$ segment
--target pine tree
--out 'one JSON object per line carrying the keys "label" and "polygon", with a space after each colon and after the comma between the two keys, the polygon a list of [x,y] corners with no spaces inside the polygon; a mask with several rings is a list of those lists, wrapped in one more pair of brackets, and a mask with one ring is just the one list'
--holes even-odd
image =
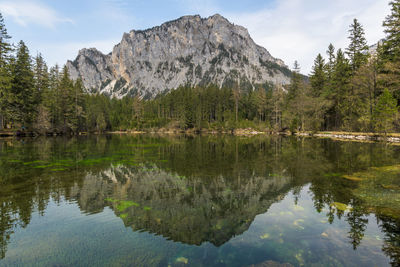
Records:
{"label": "pine tree", "polygon": [[346,50],[346,54],[348,55],[353,72],[357,71],[361,66],[367,62],[368,58],[368,46],[365,37],[364,29],[357,19],[354,19],[349,31],[350,35],[349,37],[350,41],[350,45]]}
{"label": "pine tree", "polygon": [[9,107],[9,92],[11,88],[11,71],[10,60],[11,56],[12,48],[9,42],[11,38],[8,34],[5,26],[4,19],[0,12],[0,130],[4,127],[6,120],[9,116],[11,112],[8,107]]}
{"label": "pine tree", "polygon": [[385,89],[379,98],[374,111],[374,122],[376,130],[380,132],[388,133],[388,131],[392,130],[393,122],[396,114],[398,110],[397,107],[397,102],[388,89]]}
{"label": "pine tree", "polygon": [[327,75],[326,70],[325,62],[321,54],[318,54],[318,55],[314,62],[314,66],[312,67],[312,71],[310,76],[311,88],[311,93],[313,97],[318,97],[322,95],[326,90]]}
{"label": "pine tree", "polygon": [[381,49],[379,51],[379,56],[380,60],[379,67],[379,73],[378,80],[380,89],[382,90],[385,88],[389,89],[389,90],[397,100],[400,104],[400,29],[400,0],[395,0],[390,2],[391,10],[391,14],[387,16],[383,24],[385,29],[386,37]]}
{"label": "pine tree", "polygon": [[74,109],[74,87],[69,75],[68,68],[64,66],[62,71],[61,78],[59,82],[57,90],[58,92],[57,94],[59,98],[58,103],[58,109],[59,115],[58,113],[59,122],[58,127],[64,132],[69,132],[73,131],[75,110]]}
{"label": "pine tree", "polygon": [[16,122],[20,123],[23,128],[30,128],[35,120],[37,115],[37,107],[38,103],[37,94],[35,87],[34,74],[32,70],[32,61],[27,47],[23,41],[20,41],[17,50],[16,59],[12,68],[12,85],[10,95],[10,107],[12,111],[11,118]]}
{"label": "pine tree", "polygon": [[41,54],[40,53],[35,57],[34,62],[34,72],[35,88],[38,93],[39,101],[41,101],[41,95],[45,93],[49,90],[49,76],[47,64],[45,62]]}
{"label": "pine tree", "polygon": [[34,59],[34,80],[35,84],[36,100],[39,104],[37,108],[38,112],[37,118],[34,125],[35,130],[39,132],[44,134],[48,132],[51,128],[50,113],[47,103],[52,100],[50,100],[49,76],[48,69],[46,64],[40,52]]}
{"label": "pine tree", "polygon": [[383,52],[382,56],[384,60],[396,61],[400,60],[400,29],[399,31],[400,25],[400,0],[394,0],[390,2],[391,10],[391,14],[387,17],[383,23],[384,29],[385,27],[384,33],[385,31],[386,37],[383,46]]}
{"label": "pine tree", "polygon": [[84,87],[81,79],[78,79],[74,84],[73,88],[74,92],[74,106],[73,104],[74,113],[73,118],[74,116],[73,123],[74,121],[73,127],[73,131],[76,133],[80,131],[83,131],[85,127],[86,116],[85,111]]}
{"label": "pine tree", "polygon": [[327,69],[328,80],[330,80],[332,78],[332,74],[334,70],[335,62],[336,59],[335,54],[335,49],[332,43],[328,46],[328,50],[326,52],[328,56]]}
{"label": "pine tree", "polygon": [[351,85],[353,89],[353,94],[349,97],[351,97],[354,104],[356,114],[355,115],[355,120],[353,123],[357,130],[365,131],[369,131],[373,130],[372,122],[372,118],[373,112],[375,106],[377,95],[377,61],[376,57],[371,57],[368,63],[361,66],[357,72],[353,76],[351,80]]}
{"label": "pine tree", "polygon": [[56,65],[54,67],[50,68],[49,77],[49,89],[48,94],[44,94],[43,97],[43,103],[44,105],[49,111],[50,120],[52,128],[55,129],[58,127],[60,119],[60,104],[59,106],[60,98],[59,86],[60,80],[60,74],[59,67],[60,66]]}
{"label": "pine tree", "polygon": [[282,130],[282,116],[283,110],[285,106],[284,103],[285,99],[285,94],[282,85],[275,85],[275,87],[273,91],[271,100],[272,104],[271,103],[272,109],[272,116],[271,118],[273,127],[275,131],[279,131]]}
{"label": "pine tree", "polygon": [[294,64],[292,73],[291,80],[288,92],[288,94],[287,98],[289,101],[295,99],[299,92],[302,80],[302,78],[300,72],[300,67],[298,61],[295,61]]}
{"label": "pine tree", "polygon": [[300,73],[300,67],[297,61],[295,61],[291,79],[291,84],[289,85],[288,92],[286,98],[286,109],[283,115],[285,121],[290,128],[292,132],[298,130],[304,130],[304,103],[300,100],[304,95],[304,84],[303,79]]}
{"label": "pine tree", "polygon": [[333,105],[335,108],[335,128],[338,129],[342,126],[342,122],[347,120],[350,114],[349,114],[351,102],[349,102],[347,97],[349,94],[349,84],[350,80],[351,68],[349,63],[341,49],[340,48],[337,52],[335,65],[332,80],[333,91],[331,96],[332,96],[334,104]]}

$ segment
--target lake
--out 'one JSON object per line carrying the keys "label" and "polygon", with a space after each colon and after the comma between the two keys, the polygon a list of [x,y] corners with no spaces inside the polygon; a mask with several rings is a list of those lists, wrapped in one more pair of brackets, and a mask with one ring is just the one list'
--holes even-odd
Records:
{"label": "lake", "polygon": [[185,136],[106,135],[71,138],[0,139],[0,266],[252,266],[400,266],[400,146],[377,143],[344,142],[322,139],[283,137]]}

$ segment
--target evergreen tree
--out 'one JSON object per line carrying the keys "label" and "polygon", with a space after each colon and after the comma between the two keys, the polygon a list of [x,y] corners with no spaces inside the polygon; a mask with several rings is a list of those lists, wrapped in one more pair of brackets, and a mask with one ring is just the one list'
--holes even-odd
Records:
{"label": "evergreen tree", "polygon": [[11,56],[12,48],[9,42],[11,38],[8,34],[7,30],[5,26],[4,19],[0,12],[0,130],[4,127],[6,120],[9,116],[11,112],[9,109],[9,99],[10,95],[9,95],[11,87],[11,77],[10,60]]}
{"label": "evergreen tree", "polygon": [[333,79],[336,62],[336,57],[334,45],[330,44],[326,52],[328,57],[328,61],[326,65],[326,90],[324,93],[325,100],[327,101],[327,110],[325,115],[324,113],[324,129],[330,129],[334,127],[336,122],[336,107],[334,106],[336,102],[336,97],[335,88],[333,83]]}
{"label": "evergreen tree", "polygon": [[283,116],[285,121],[289,127],[291,131],[304,130],[304,102],[299,98],[303,98],[304,94],[304,88],[303,79],[300,73],[300,67],[297,61],[295,61],[294,66],[292,73],[291,81],[286,98],[286,109]]}
{"label": "evergreen tree", "polygon": [[395,116],[398,111],[397,106],[397,102],[388,89],[385,89],[378,99],[375,109],[373,114],[374,118],[375,129],[380,132],[388,133],[388,131],[392,130],[393,123]]}
{"label": "evergreen tree", "polygon": [[59,98],[58,104],[59,106],[59,112],[58,116],[59,120],[59,125],[58,125],[60,129],[65,132],[69,132],[73,131],[74,125],[75,124],[74,117],[75,112],[74,105],[75,101],[74,95],[75,95],[73,83],[69,76],[68,68],[64,65],[62,72],[60,81],[57,89],[58,93],[57,94]]}
{"label": "evergreen tree", "polygon": [[381,61],[379,64],[379,77],[378,75],[379,85],[380,89],[388,88],[400,104],[400,30],[399,32],[400,24],[400,0],[395,0],[390,2],[391,10],[391,14],[387,16],[383,24],[385,29],[386,37],[381,49],[379,51],[379,57]]}
{"label": "evergreen tree", "polygon": [[37,115],[38,98],[37,97],[38,94],[35,89],[34,74],[32,70],[32,61],[27,47],[23,41],[20,41],[17,50],[16,60],[12,68],[12,85],[10,95],[10,107],[12,111],[11,117],[15,122],[20,123],[23,128],[30,128],[35,120]]}
{"label": "evergreen tree", "polygon": [[328,46],[328,48],[327,52],[326,52],[328,56],[327,71],[328,80],[331,80],[332,78],[332,74],[334,70],[335,62],[336,59],[335,54],[335,49],[332,43]]}
{"label": "evergreen tree", "polygon": [[351,107],[352,103],[348,101],[349,89],[351,70],[350,65],[343,52],[340,48],[337,52],[335,65],[332,80],[333,91],[331,95],[333,99],[333,105],[335,108],[335,121],[334,125],[336,129],[340,128],[343,122],[349,119]]}
{"label": "evergreen tree", "polygon": [[86,117],[85,108],[84,87],[81,79],[77,79],[73,86],[74,93],[73,116],[73,125],[72,127],[74,132],[76,133],[84,130],[85,126]]}
{"label": "evergreen tree", "polygon": [[272,104],[272,116],[271,118],[274,131],[278,131],[282,130],[282,117],[283,111],[285,107],[284,103],[285,99],[285,95],[283,87],[280,85],[276,85],[273,91],[271,100]]}
{"label": "evergreen tree", "polygon": [[359,69],[353,76],[351,80],[351,86],[353,89],[353,94],[350,96],[352,101],[354,102],[355,112],[355,119],[353,123],[355,127],[359,131],[369,131],[373,130],[372,122],[372,118],[373,112],[378,94],[377,85],[377,57],[371,57],[368,63],[362,65]]}
{"label": "evergreen tree", "polygon": [[295,99],[299,92],[301,86],[302,78],[300,72],[300,67],[298,61],[295,61],[294,64],[292,73],[291,80],[288,92],[287,99],[290,101]]}
{"label": "evergreen tree", "polygon": [[48,109],[50,118],[50,122],[53,129],[56,129],[59,124],[60,120],[60,93],[59,89],[60,79],[60,74],[59,67],[60,66],[56,65],[54,67],[50,68],[49,77],[49,89],[48,93],[43,95],[43,102],[44,106]]}
{"label": "evergreen tree", "polygon": [[42,133],[46,133],[50,130],[51,126],[50,119],[50,113],[45,103],[50,100],[49,75],[47,66],[41,54],[38,54],[34,60],[34,76],[36,97],[36,102],[39,103],[38,108],[38,113],[36,121],[33,127],[38,131]]}
{"label": "evergreen tree", "polygon": [[383,51],[382,56],[384,60],[396,61],[400,60],[400,29],[399,31],[400,25],[400,0],[394,0],[390,2],[391,10],[391,14],[387,17],[383,23],[384,29],[385,27],[384,33],[385,31],[386,37],[383,46]]}
{"label": "evergreen tree", "polygon": [[318,55],[314,62],[314,66],[312,67],[312,71],[310,76],[311,88],[311,92],[312,96],[317,97],[321,96],[326,90],[327,75],[326,70],[325,62],[321,54],[318,54]]}
{"label": "evergreen tree", "polygon": [[350,41],[350,45],[346,50],[346,54],[348,55],[353,72],[357,71],[361,66],[367,62],[368,58],[368,46],[365,37],[364,29],[357,19],[354,19],[349,31],[350,35],[349,37]]}
{"label": "evergreen tree", "polygon": [[34,75],[35,87],[35,91],[39,93],[38,97],[39,97],[38,101],[41,101],[41,95],[45,93],[49,90],[49,77],[48,68],[41,54],[40,53],[35,57],[34,62]]}

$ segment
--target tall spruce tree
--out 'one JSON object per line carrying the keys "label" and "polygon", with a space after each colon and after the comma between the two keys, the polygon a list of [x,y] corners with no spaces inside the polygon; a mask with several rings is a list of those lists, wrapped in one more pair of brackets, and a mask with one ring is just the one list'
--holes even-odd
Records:
{"label": "tall spruce tree", "polygon": [[335,48],[332,43],[330,45],[329,43],[328,49],[326,52],[327,56],[328,54],[327,71],[328,80],[331,80],[333,71],[334,71],[335,62],[336,58],[335,53]]}
{"label": "tall spruce tree", "polygon": [[349,47],[346,50],[346,54],[348,55],[353,72],[355,72],[364,64],[368,61],[368,47],[367,42],[365,38],[365,34],[364,30],[362,26],[357,19],[354,19],[349,31],[350,35],[349,37],[350,41]]}
{"label": "tall spruce tree", "polygon": [[311,88],[311,93],[313,97],[318,97],[322,95],[326,90],[327,77],[325,61],[321,54],[320,55],[319,53],[314,62],[314,66],[312,67],[312,71],[310,76]]}
{"label": "tall spruce tree", "polygon": [[16,122],[21,124],[21,127],[26,128],[30,128],[35,120],[37,115],[37,111],[38,101],[37,94],[35,87],[34,74],[32,70],[32,61],[27,47],[23,41],[20,41],[18,45],[16,58],[12,70],[12,83],[10,95],[10,105],[12,112],[11,118]]}
{"label": "tall spruce tree", "polygon": [[291,131],[302,130],[304,125],[302,118],[303,118],[303,107],[304,103],[300,99],[303,95],[304,84],[303,83],[303,79],[300,73],[300,67],[297,61],[295,61],[292,73],[291,82],[289,86],[287,95],[286,96],[286,109],[283,116],[285,121],[289,127]]}
{"label": "tall spruce tree", "polygon": [[348,118],[351,102],[347,101],[347,97],[349,93],[349,86],[351,71],[350,65],[343,52],[340,48],[337,52],[335,65],[332,79],[332,83],[333,89],[332,96],[334,101],[335,113],[335,122],[334,124],[336,129],[340,129],[343,122]]}
{"label": "tall spruce tree", "polygon": [[290,84],[287,97],[289,101],[295,99],[299,92],[301,86],[302,78],[301,74],[300,73],[300,66],[297,60],[294,63]]}
{"label": "tall spruce tree", "polygon": [[64,65],[60,79],[57,90],[58,91],[57,96],[59,97],[58,102],[58,106],[59,104],[58,110],[59,114],[58,115],[59,121],[58,128],[65,132],[70,132],[74,130],[75,119],[74,117],[75,111],[74,107],[75,99],[75,92],[72,80],[71,80],[69,75],[68,68]]}
{"label": "tall spruce tree", "polygon": [[384,132],[385,134],[392,130],[393,122],[396,114],[398,110],[397,108],[397,104],[396,100],[389,91],[388,89],[385,89],[378,99],[374,112],[373,117],[374,115],[374,121],[375,127],[378,132]]}
{"label": "tall spruce tree", "polygon": [[384,60],[388,60],[395,61],[400,60],[400,29],[399,31],[400,25],[400,0],[394,0],[389,3],[391,7],[391,14],[387,17],[383,23],[384,29],[386,36],[383,46],[383,52],[382,56]]}
{"label": "tall spruce tree", "polygon": [[39,93],[38,97],[40,98],[42,94],[46,93],[49,89],[49,76],[47,64],[45,62],[41,54],[40,53],[35,57],[34,62],[34,72],[35,90]]}
{"label": "tall spruce tree", "polygon": [[0,12],[0,130],[4,127],[5,123],[11,112],[8,107],[9,107],[9,96],[10,98],[9,92],[11,88],[11,71],[10,60],[12,51],[12,47],[9,42],[11,38],[8,34],[4,21],[2,14]]}
{"label": "tall spruce tree", "polygon": [[379,57],[380,58],[378,79],[379,85],[381,91],[387,88],[393,95],[397,100],[400,104],[400,29],[400,0],[395,0],[390,2],[391,10],[391,14],[387,16],[383,24],[385,29],[386,37],[380,50]]}
{"label": "tall spruce tree", "polygon": [[35,91],[37,95],[36,97],[39,103],[38,108],[38,115],[36,121],[34,125],[35,130],[40,131],[38,132],[45,133],[50,132],[51,128],[51,122],[50,111],[47,104],[51,99],[51,93],[49,85],[49,75],[48,68],[40,52],[34,59],[34,71]]}

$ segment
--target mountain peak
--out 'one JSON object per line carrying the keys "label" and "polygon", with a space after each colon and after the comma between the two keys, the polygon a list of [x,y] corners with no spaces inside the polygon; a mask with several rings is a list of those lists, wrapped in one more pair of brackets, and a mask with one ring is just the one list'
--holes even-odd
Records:
{"label": "mountain peak", "polygon": [[256,85],[268,83],[276,83],[285,84],[289,82],[290,72],[281,60],[272,57],[266,49],[254,43],[246,28],[231,23],[218,13],[207,18],[202,18],[198,15],[184,16],[149,29],[143,30],[133,30],[124,34],[120,43],[115,46],[111,54],[105,55],[95,49],[82,49],[74,61],[68,61],[67,66],[73,79],[81,78],[86,89],[90,92],[98,92],[119,98],[128,95],[138,94],[145,97],[153,97],[157,94],[166,90],[170,90],[186,84],[203,86],[214,84],[220,87],[233,85],[239,82],[244,88],[254,89]]}

